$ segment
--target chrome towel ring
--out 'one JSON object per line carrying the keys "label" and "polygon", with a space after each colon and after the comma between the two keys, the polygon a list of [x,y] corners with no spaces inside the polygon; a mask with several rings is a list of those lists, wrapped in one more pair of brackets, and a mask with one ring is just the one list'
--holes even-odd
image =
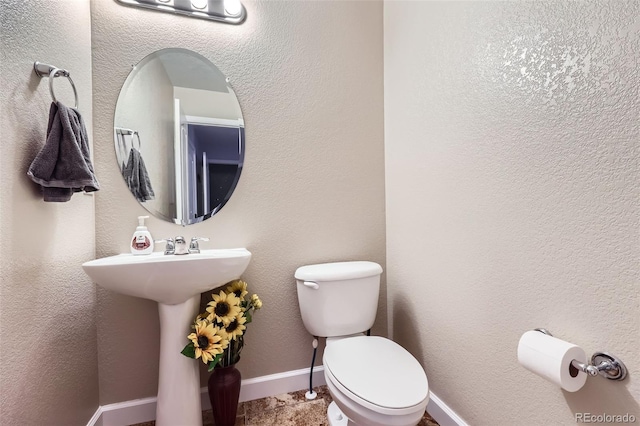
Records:
{"label": "chrome towel ring", "polygon": [[41,63],[37,61],[34,64],[34,72],[40,77],[49,77],[49,88],[51,96],[54,102],[58,102],[54,92],[54,88],[53,83],[55,77],[63,76],[67,78],[69,81],[73,90],[75,99],[75,109],[78,109],[79,104],[77,91],[74,83],[70,76],[70,74],[67,70],[58,68],[54,66],[46,64]]}
{"label": "chrome towel ring", "polygon": [[138,132],[136,131],[135,130],[132,134],[132,148],[133,146],[133,141],[134,135],[137,139],[139,147],[138,150],[139,152],[141,149],[141,140]]}
{"label": "chrome towel ring", "polygon": [[[128,135],[132,136],[131,137],[131,147],[134,148],[134,138],[137,138],[139,147],[138,150],[139,152],[141,149],[141,140],[138,131],[130,129],[115,127],[114,128],[116,133],[123,136]],[[124,140],[123,138],[123,142],[124,144]]]}

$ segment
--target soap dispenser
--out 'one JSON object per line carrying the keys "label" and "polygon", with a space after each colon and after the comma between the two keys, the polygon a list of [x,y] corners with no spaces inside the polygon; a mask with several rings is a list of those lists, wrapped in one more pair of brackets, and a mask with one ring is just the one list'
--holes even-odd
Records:
{"label": "soap dispenser", "polygon": [[131,253],[135,255],[147,255],[152,253],[154,249],[154,241],[145,224],[145,219],[149,219],[149,216],[138,216],[138,220],[139,224],[134,233],[131,242]]}

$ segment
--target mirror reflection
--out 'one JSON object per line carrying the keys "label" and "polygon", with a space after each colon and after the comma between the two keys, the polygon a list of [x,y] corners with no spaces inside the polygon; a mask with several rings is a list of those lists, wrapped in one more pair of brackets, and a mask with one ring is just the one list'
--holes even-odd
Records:
{"label": "mirror reflection", "polygon": [[162,49],[149,55],[134,67],[122,87],[116,107],[114,122],[114,137],[116,158],[124,179],[133,196],[154,216],[183,225],[197,223],[210,217],[220,210],[229,199],[239,180],[244,158],[244,122],[237,98],[226,77],[206,58],[188,49]]}

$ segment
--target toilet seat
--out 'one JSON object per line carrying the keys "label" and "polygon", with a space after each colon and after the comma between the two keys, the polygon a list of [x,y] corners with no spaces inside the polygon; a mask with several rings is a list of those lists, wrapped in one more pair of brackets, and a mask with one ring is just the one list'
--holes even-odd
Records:
{"label": "toilet seat", "polygon": [[359,336],[333,342],[326,347],[323,360],[326,376],[345,396],[362,406],[380,414],[397,415],[413,412],[416,408],[426,406],[429,392],[426,374],[416,359],[401,346],[386,338],[374,336]]}

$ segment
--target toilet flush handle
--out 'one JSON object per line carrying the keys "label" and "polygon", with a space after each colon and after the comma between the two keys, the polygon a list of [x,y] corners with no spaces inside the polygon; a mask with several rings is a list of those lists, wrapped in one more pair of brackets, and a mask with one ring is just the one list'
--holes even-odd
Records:
{"label": "toilet flush handle", "polygon": [[317,283],[309,281],[303,281],[303,285],[304,285],[307,287],[311,288],[315,290],[317,290],[319,289],[319,285]]}

